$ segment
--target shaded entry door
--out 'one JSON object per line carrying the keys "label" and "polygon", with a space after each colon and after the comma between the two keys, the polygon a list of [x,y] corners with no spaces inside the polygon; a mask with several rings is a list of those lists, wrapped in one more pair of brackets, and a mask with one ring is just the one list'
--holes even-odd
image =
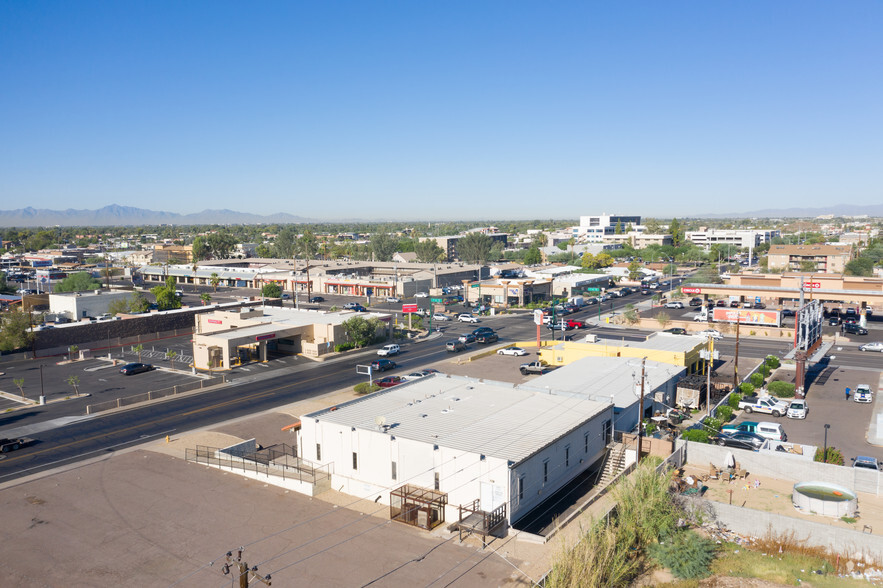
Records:
{"label": "shaded entry door", "polygon": [[504,503],[505,499],[503,486],[496,484],[481,482],[480,485],[480,490],[481,510],[488,512],[492,511]]}

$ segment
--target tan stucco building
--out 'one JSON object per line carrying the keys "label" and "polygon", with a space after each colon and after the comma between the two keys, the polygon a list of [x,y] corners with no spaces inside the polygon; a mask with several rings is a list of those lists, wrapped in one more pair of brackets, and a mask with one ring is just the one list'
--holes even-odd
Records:
{"label": "tan stucco building", "polygon": [[[849,245],[834,245],[807,244],[803,245],[772,245],[768,253],[768,269],[773,270],[800,271],[811,271],[821,273],[843,273],[846,265],[853,257],[853,247]],[[812,269],[803,266],[804,264],[812,264]]]}

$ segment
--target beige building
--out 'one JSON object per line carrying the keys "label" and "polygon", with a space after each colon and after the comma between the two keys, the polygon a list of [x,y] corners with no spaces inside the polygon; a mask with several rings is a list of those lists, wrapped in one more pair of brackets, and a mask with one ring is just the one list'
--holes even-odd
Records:
{"label": "beige building", "polygon": [[846,264],[853,258],[853,247],[849,245],[836,245],[806,244],[804,245],[771,245],[768,255],[768,269],[773,270],[797,271],[838,274],[844,272]]}
{"label": "beige building", "polygon": [[192,246],[180,245],[158,244],[154,246],[152,262],[163,263],[191,263],[193,260],[193,255]]}
{"label": "beige building", "polygon": [[227,370],[237,365],[254,361],[266,362],[271,353],[293,355],[298,353],[314,359],[333,352],[334,346],[347,341],[344,322],[353,317],[376,318],[383,324],[376,334],[381,339],[389,335],[391,315],[382,313],[327,312],[275,307],[251,307],[232,310],[224,310],[196,315],[196,332],[193,338],[194,368],[202,370]]}

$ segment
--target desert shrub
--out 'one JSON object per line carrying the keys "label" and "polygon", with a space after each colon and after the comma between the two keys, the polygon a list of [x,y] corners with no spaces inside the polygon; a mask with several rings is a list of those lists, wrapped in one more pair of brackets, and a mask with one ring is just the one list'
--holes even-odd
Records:
{"label": "desert shrub", "polygon": [[780,367],[781,363],[778,357],[771,355],[765,358],[765,364],[772,369],[776,369]]}
{"label": "desert shrub", "polygon": [[763,386],[764,380],[764,376],[760,373],[754,372],[749,378],[750,383],[754,386],[755,389]]}
{"label": "desert shrub", "polygon": [[683,440],[696,442],[701,443],[709,443],[710,432],[708,430],[700,429],[690,429],[683,432],[681,436]]}
{"label": "desert shrub", "polygon": [[353,349],[355,346],[353,343],[349,342],[346,343],[338,344],[334,346],[334,350],[337,352],[341,352]]}
{"label": "desert shrub", "polygon": [[743,382],[739,387],[741,393],[745,396],[750,396],[754,394],[755,390],[755,386],[748,382]]}
{"label": "desert shrub", "polygon": [[361,382],[361,383],[354,385],[354,392],[360,395],[363,395],[371,393],[381,389],[378,385],[374,384],[370,384],[366,382]]}
{"label": "desert shrub", "polygon": [[771,371],[770,367],[768,365],[764,363],[759,366],[757,372],[758,373],[763,376],[764,379],[768,377],[770,375]]}
{"label": "desert shrub", "polygon": [[716,544],[692,531],[686,530],[677,533],[656,544],[650,545],[647,552],[653,560],[660,565],[670,570],[675,577],[682,579],[705,578],[711,574],[710,565],[714,559],[716,550]]}
{"label": "desert shrub", "polygon": [[795,386],[793,383],[782,381],[775,381],[768,384],[768,389],[771,395],[782,398],[790,398],[795,396]]}
{"label": "desert shrub", "polygon": [[718,408],[716,412],[716,417],[722,422],[728,422],[732,417],[734,410],[731,406],[725,405]]}
{"label": "desert shrub", "polygon": [[731,408],[737,409],[739,404],[743,398],[743,394],[736,392],[732,392],[728,398],[728,403]]}
{"label": "desert shrub", "polygon": [[840,466],[844,465],[844,459],[841,451],[835,448],[829,446],[827,449],[827,460],[825,457],[823,448],[817,448],[814,457],[814,461],[819,462],[823,462]]}
{"label": "desert shrub", "polygon": [[651,420],[648,419],[644,421],[644,434],[650,436],[657,431],[657,425]]}

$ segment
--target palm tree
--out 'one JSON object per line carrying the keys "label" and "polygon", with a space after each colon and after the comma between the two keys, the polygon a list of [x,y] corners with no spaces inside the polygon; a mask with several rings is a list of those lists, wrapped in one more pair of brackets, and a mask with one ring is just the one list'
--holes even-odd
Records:
{"label": "palm tree", "polygon": [[74,388],[76,397],[80,396],[79,395],[78,386],[80,381],[78,376],[72,375],[66,379],[67,383]]}
{"label": "palm tree", "polygon": [[139,344],[131,347],[132,351],[137,353],[138,355],[139,363],[143,362],[142,361],[143,344]]}
{"label": "palm tree", "polygon": [[166,358],[169,360],[170,364],[170,368],[173,368],[174,360],[177,356],[178,355],[176,351],[172,350],[167,350],[166,354]]}
{"label": "palm tree", "polygon": [[217,273],[213,272],[210,277],[210,283],[216,293],[218,286],[220,282],[220,278]]}
{"label": "palm tree", "polygon": [[200,299],[202,300],[203,304],[203,305],[207,305],[211,300],[211,298],[212,298],[210,294],[206,292],[205,292],[200,295]]}

